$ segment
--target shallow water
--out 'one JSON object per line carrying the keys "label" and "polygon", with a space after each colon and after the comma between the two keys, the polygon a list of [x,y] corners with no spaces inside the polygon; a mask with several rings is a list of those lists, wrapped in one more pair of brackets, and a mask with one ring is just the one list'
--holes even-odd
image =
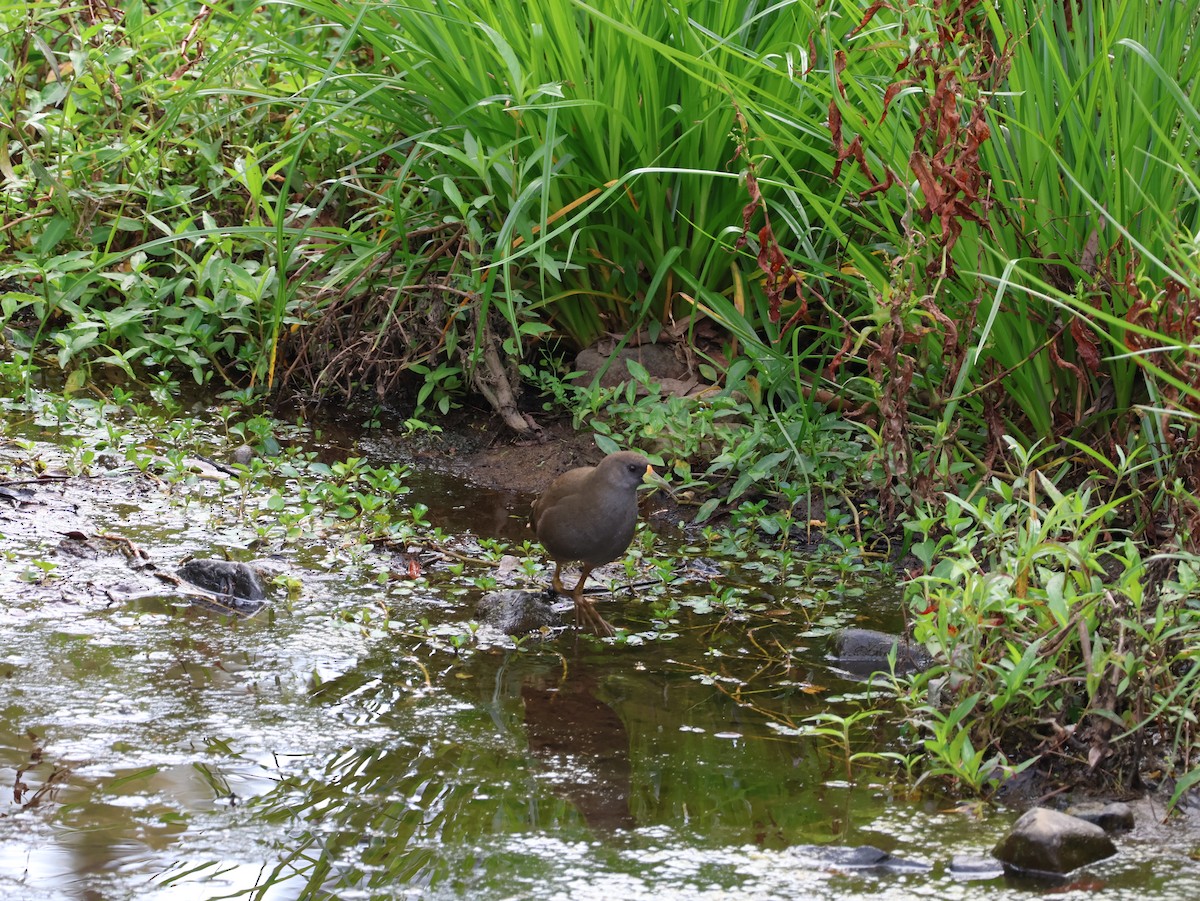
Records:
{"label": "shallow water", "polygon": [[[896,627],[900,593],[835,565],[804,578],[766,577],[748,561],[720,559],[685,535],[640,541],[643,554],[694,559],[678,580],[600,600],[604,614],[635,636],[623,644],[572,635],[521,643],[468,628],[481,579],[496,579],[502,567],[467,565],[461,572],[429,545],[411,548],[423,571],[417,579],[397,576],[396,551],[362,545],[332,526],[285,538],[269,529],[268,483],[237,489],[201,481],[148,478],[124,463],[85,481],[34,484],[37,503],[0,510],[7,560],[0,574],[5,600],[0,616],[0,894],[21,899],[379,898],[572,899],[1019,898],[1048,889],[1004,879],[960,881],[946,871],[953,855],[984,857],[1018,812],[986,807],[976,819],[935,794],[913,792],[900,772],[848,761],[836,742],[791,731],[810,713],[859,711],[866,686],[841,679],[826,656],[825,635],[838,624]],[[161,593],[122,592],[135,568],[96,535],[132,538],[164,570],[185,556],[277,556],[301,587],[253,619],[215,615]],[[1082,871],[1066,897],[1195,898],[1200,890],[1196,834],[1143,817],[1117,857]],[[402,505],[424,504],[456,554],[483,559],[482,539],[521,542],[524,496],[472,490],[436,472],[413,473]],[[98,419],[63,423],[17,409],[9,411],[0,468],[9,480],[29,477],[30,460],[56,470],[73,435],[101,445]],[[831,869],[811,846],[875,846],[932,869],[902,873]],[[63,555],[59,518],[84,524],[100,559],[85,563]],[[851,730],[852,750],[902,750],[894,730],[875,720]],[[386,440],[336,433],[343,454],[388,455]],[[215,431],[199,426],[186,440],[201,451],[220,441]],[[712,597],[737,585],[741,606],[713,606]],[[506,585],[545,580],[516,570],[499,580]],[[39,563],[55,567],[38,582]]]}

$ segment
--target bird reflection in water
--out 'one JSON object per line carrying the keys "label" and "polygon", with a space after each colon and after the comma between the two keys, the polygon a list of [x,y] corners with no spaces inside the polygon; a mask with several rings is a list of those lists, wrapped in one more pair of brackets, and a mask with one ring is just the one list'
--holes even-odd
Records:
{"label": "bird reflection in water", "polygon": [[521,691],[525,710],[524,723],[531,753],[554,778],[553,783],[559,793],[575,805],[589,827],[596,833],[632,828],[636,825],[630,810],[631,769],[628,732],[614,709],[595,696],[595,679],[576,671],[562,681],[543,675],[528,676],[523,682]]}

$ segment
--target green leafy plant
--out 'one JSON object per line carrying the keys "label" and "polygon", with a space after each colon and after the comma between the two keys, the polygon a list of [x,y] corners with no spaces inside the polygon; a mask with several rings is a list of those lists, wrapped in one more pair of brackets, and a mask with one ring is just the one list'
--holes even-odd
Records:
{"label": "green leafy plant", "polygon": [[[1019,470],[1011,481],[997,478],[971,501],[948,498],[956,513],[944,531],[928,517],[918,517],[906,525],[920,537],[913,545],[927,561],[927,570],[909,585],[917,636],[945,662],[914,679],[904,702],[923,726],[933,774],[949,775],[976,792],[1038,761],[1043,767],[1072,761],[1093,766],[1110,757],[1110,767],[1132,767],[1137,746],[1170,746],[1167,761],[1191,758],[1195,741],[1189,714],[1200,697],[1195,682],[1200,670],[1184,649],[1194,645],[1200,624],[1192,593],[1197,559],[1178,551],[1153,565],[1123,532],[1119,514],[1128,507],[1128,496],[1108,488],[1102,479],[1072,491],[1060,491],[1037,465],[1038,456],[1011,445]],[[1138,472],[1132,465],[1116,474],[1118,485]],[[1078,760],[1080,746],[1091,747],[1086,761]],[[1179,575],[1164,580],[1161,573],[1173,571]]]}

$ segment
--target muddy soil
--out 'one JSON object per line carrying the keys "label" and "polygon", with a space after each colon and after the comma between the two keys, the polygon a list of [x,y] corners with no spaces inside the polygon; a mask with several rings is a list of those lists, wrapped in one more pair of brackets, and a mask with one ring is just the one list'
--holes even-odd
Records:
{"label": "muddy soil", "polygon": [[577,466],[593,465],[604,457],[590,433],[575,431],[566,419],[544,423],[540,439],[519,439],[496,417],[471,418],[464,416],[446,426],[444,431],[427,446],[414,446],[414,463],[457,476],[482,487],[533,494],[540,492],[559,474]]}

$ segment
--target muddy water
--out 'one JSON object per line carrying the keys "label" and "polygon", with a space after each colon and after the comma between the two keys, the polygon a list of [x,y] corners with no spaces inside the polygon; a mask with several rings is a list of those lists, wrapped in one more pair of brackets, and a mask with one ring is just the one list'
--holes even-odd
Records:
{"label": "muddy water", "polygon": [[[635,575],[645,586],[600,601],[605,616],[630,631],[629,641],[603,643],[569,633],[519,643],[471,626],[472,606],[487,585],[532,585],[546,575],[499,565],[489,538],[515,549],[528,497],[471,489],[434,472],[414,472],[396,514],[422,503],[441,532],[385,546],[364,544],[339,524],[314,524],[287,536],[275,528],[267,495],[289,491],[289,479],[265,475],[244,487],[128,463],[129,449],[102,429],[110,410],[65,420],[17,405],[8,411],[0,472],[9,482],[68,466],[74,438],[112,458],[84,478],[29,484],[30,495],[0,508],[5,560],[0,571],[0,897],[28,899],[385,898],[575,899],[1016,898],[1045,890],[1004,880],[960,881],[946,872],[954,855],[984,857],[1016,813],[990,808],[969,816],[943,797],[913,790],[897,769],[855,758],[835,739],[795,734],[805,717],[821,711],[850,715],[870,707],[865,686],[841,680],[825,654],[825,637],[838,624],[894,625],[900,595],[832,561],[797,578],[769,572],[761,560],[721,558],[690,534],[639,539],[643,556],[678,560],[677,577],[655,582],[648,558]],[[276,557],[299,585],[252,619],[215,614],[145,586],[185,556]],[[1076,888],[1108,898],[1196,898],[1200,869],[1188,856],[1197,841],[1144,815],[1116,859],[1088,868]],[[901,874],[830,867],[811,846],[874,846],[930,868]],[[849,730],[850,752],[907,750],[882,720],[863,720]],[[209,453],[225,443],[216,429],[198,424],[174,445]],[[378,436],[360,446],[341,434],[341,453],[384,454]],[[164,456],[170,447],[152,424],[138,441]],[[105,535],[129,538],[148,558],[132,556]]]}

